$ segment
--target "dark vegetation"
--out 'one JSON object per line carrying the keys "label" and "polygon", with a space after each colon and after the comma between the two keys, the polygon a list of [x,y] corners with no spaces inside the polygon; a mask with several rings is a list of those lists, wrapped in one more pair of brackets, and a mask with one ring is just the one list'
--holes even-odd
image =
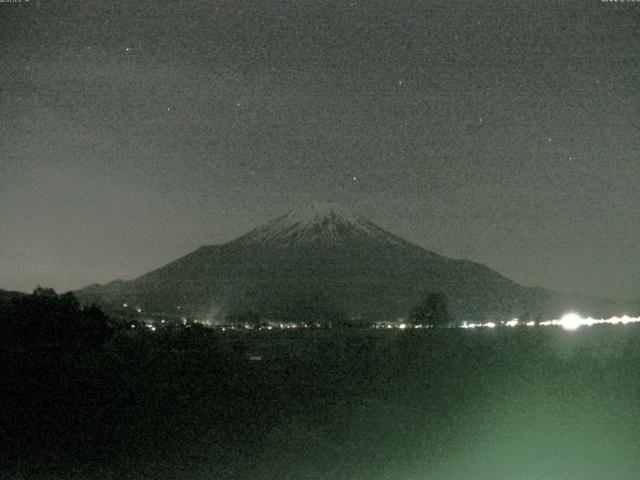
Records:
{"label": "dark vegetation", "polygon": [[[553,329],[503,329],[471,331],[444,328],[412,331],[337,330],[224,332],[192,325],[152,330],[139,326],[112,324],[94,309],[82,309],[68,296],[40,290],[36,295],[3,304],[0,393],[0,478],[25,479],[424,479],[498,479],[527,478],[636,479],[640,468],[636,447],[640,434],[639,376],[640,330],[634,325],[594,328],[568,333]],[[17,317],[24,319],[34,338],[15,331]],[[6,311],[16,315],[8,329]],[[62,331],[53,326],[56,321],[66,325]],[[77,326],[81,333],[63,334]]]}
{"label": "dark vegetation", "polygon": [[438,326],[445,326],[452,322],[447,303],[446,296],[440,292],[435,292],[427,295],[423,301],[412,310],[408,318],[409,322],[416,324],[422,324]]}
{"label": "dark vegetation", "polygon": [[113,328],[100,308],[94,305],[82,308],[73,293],[58,294],[52,289],[39,287],[30,295],[22,295],[8,296],[0,300],[0,340],[5,346],[24,347],[43,347],[73,349],[96,349],[110,338]]}

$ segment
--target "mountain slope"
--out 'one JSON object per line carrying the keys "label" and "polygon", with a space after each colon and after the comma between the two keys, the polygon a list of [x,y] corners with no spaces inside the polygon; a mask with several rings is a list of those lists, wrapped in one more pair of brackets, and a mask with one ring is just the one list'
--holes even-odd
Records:
{"label": "mountain slope", "polygon": [[220,319],[230,314],[252,310],[268,318],[286,319],[343,317],[388,320],[404,316],[429,292],[442,290],[448,297],[453,315],[458,319],[505,318],[513,316],[555,316],[571,306],[581,307],[584,312],[598,314],[619,307],[609,302],[584,298],[580,299],[538,288],[524,287],[477,263],[448,258],[409,243],[336,204],[317,203],[296,210],[223,245],[205,246],[167,265],[131,281],[117,281],[104,286],[94,285],[76,293],[82,301],[99,303],[108,308],[125,303],[138,306],[147,312],[187,315]]}

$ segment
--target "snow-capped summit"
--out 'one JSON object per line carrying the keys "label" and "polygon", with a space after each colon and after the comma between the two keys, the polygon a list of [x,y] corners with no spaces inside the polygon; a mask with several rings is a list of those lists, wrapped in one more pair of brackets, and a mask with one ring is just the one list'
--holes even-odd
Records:
{"label": "snow-capped summit", "polygon": [[168,318],[181,319],[183,314],[199,318],[226,317],[256,311],[260,317],[285,321],[346,322],[357,318],[369,321],[386,321],[407,316],[412,309],[423,302],[427,292],[442,292],[447,295],[453,317],[460,320],[475,318],[509,319],[534,312],[552,318],[571,308],[578,308],[593,316],[610,315],[633,307],[628,303],[616,303],[583,296],[571,296],[539,288],[524,287],[478,263],[444,257],[395,236],[342,206],[323,202],[304,206],[251,231],[242,237],[223,244],[203,246],[176,260],[130,281],[113,282],[103,286],[95,285],[76,292],[82,304],[100,303],[120,315],[124,304],[140,306],[143,312],[160,312]]}
{"label": "snow-capped summit", "polygon": [[315,202],[294,210],[283,216],[277,218],[265,225],[253,230],[239,240],[243,243],[274,241],[288,244],[312,241],[327,241],[333,243],[339,243],[344,239],[349,238],[372,239],[386,243],[396,244],[401,243],[400,239],[378,227],[364,218],[338,203],[330,202]]}
{"label": "snow-capped summit", "polygon": [[333,202],[314,202],[296,209],[281,218],[292,224],[309,225],[321,223],[327,218],[341,219],[339,220],[355,224],[362,220],[359,216],[339,203]]}

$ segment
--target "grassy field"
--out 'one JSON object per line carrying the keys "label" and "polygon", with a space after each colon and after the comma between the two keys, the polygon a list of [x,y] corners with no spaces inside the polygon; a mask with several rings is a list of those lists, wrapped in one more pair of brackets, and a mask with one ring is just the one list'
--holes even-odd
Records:
{"label": "grassy field", "polygon": [[638,479],[640,473],[640,330],[636,325],[591,327],[568,333],[556,328],[502,329],[475,331],[441,329],[422,331],[305,331],[225,333],[204,330],[149,333],[135,337],[120,335],[98,352],[71,355],[53,351],[2,350],[2,395],[0,401],[0,435],[2,462],[0,477],[23,479],[377,479],[507,480]]}

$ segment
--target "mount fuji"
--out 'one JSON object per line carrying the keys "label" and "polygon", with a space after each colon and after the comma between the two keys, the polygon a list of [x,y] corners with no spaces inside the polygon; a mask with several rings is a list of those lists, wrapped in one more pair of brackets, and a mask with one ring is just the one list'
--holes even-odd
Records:
{"label": "mount fuji", "polygon": [[213,320],[221,320],[231,315],[252,311],[264,318],[287,320],[323,320],[340,318],[353,321],[391,320],[403,317],[430,292],[443,292],[447,296],[452,315],[456,320],[477,319],[538,318],[558,316],[570,308],[594,315],[617,313],[624,304],[577,294],[564,294],[541,288],[524,287],[479,263],[445,257],[411,243],[385,230],[339,204],[317,202],[292,211],[228,243],[201,247],[187,255],[131,281],[118,280],[105,285],[92,285],[75,293],[83,303],[95,302],[112,312],[125,304],[134,305],[142,311],[162,315],[185,315]]}

